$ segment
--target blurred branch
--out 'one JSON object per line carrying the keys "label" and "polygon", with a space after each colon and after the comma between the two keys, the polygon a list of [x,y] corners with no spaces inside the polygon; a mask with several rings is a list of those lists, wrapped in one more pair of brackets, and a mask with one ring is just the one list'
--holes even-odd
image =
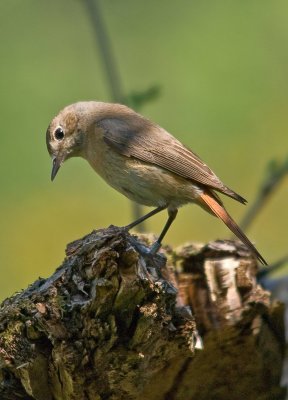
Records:
{"label": "blurred branch", "polygon": [[262,278],[267,276],[276,271],[280,268],[285,264],[288,263],[288,254],[286,255],[272,264],[271,265],[260,268],[259,273],[258,271],[257,276],[258,280],[261,280]]}
{"label": "blurred branch", "polygon": [[144,104],[154,100],[159,97],[161,89],[162,88],[158,85],[154,85],[143,91],[134,91],[125,97],[125,104],[138,111],[142,108]]}
{"label": "blurred branch", "polygon": [[101,14],[99,5],[97,0],[84,0],[85,5],[92,24],[92,26],[95,32],[95,38],[100,52],[103,65],[103,69],[106,74],[107,82],[110,88],[111,96],[113,102],[123,102],[124,97],[122,87],[120,76],[112,49],[111,43],[108,36],[104,21]]}
{"label": "blurred branch", "polygon": [[[105,24],[100,11],[100,7],[97,0],[83,0],[86,7],[93,27],[95,32],[95,38],[97,42],[103,64],[103,68],[105,72],[110,89],[112,101],[118,103],[132,103],[136,109],[142,105],[144,101],[150,100],[154,93],[154,98],[157,89],[152,87],[142,94],[133,94],[126,98],[126,101],[123,93],[119,70],[118,70]],[[132,210],[133,220],[139,219],[142,214],[140,205],[132,202]],[[139,232],[145,232],[145,226],[143,222],[138,227]]]}
{"label": "blurred branch", "polygon": [[281,182],[288,173],[288,157],[282,164],[274,160],[270,161],[267,166],[266,170],[266,174],[262,183],[255,201],[250,208],[244,217],[240,225],[240,226],[244,231],[248,228],[267,202],[269,198],[280,184]]}

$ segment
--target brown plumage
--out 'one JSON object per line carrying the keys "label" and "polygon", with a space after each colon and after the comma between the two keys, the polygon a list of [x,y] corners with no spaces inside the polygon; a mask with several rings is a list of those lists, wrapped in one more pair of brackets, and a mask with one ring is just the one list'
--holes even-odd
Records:
{"label": "brown plumage", "polygon": [[152,248],[152,253],[157,251],[166,232],[176,216],[178,207],[188,203],[196,203],[214,215],[220,218],[237,237],[253,252],[262,263],[267,263],[226,211],[221,201],[214,191],[222,193],[242,203],[246,203],[245,199],[222,183],[210,168],[194,153],[165,130],[127,107],[122,105],[98,102],[81,102],[70,105],[60,112],[51,122],[47,131],[47,144],[48,150],[53,159],[52,180],[55,176],[61,165],[65,160],[74,156],[80,156],[86,159],[97,173],[113,187],[132,200],[145,205],[158,208],[128,226],[129,229],[149,217],[166,208],[168,209],[169,218],[157,242]]}
{"label": "brown plumage", "polygon": [[223,193],[231,197],[244,204],[246,200],[223,184],[210,168],[194,153],[175,138],[163,129],[156,125],[151,124],[149,128],[140,124],[132,130],[127,122],[114,118],[110,118],[99,121],[98,125],[104,129],[104,141],[121,154],[130,157],[134,157],[146,162],[152,163],[168,170],[180,176],[210,187]]}

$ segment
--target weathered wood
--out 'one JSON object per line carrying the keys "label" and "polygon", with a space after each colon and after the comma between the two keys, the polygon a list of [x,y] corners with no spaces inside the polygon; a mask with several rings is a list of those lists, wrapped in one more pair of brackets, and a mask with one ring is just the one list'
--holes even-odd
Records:
{"label": "weathered wood", "polygon": [[270,293],[262,289],[257,283],[256,276],[258,269],[256,260],[248,254],[243,244],[226,241],[217,241],[204,245],[191,245],[183,246],[174,253],[174,264],[179,271],[178,276],[179,292],[183,305],[190,305],[194,312],[197,327],[204,340],[204,350],[196,353],[195,357],[187,363],[187,367],[175,394],[171,399],[176,400],[192,399],[203,400],[215,399],[224,400],[284,400],[286,389],[280,387],[280,383],[285,351],[284,305],[276,302],[272,303],[270,297]]}
{"label": "weathered wood", "polygon": [[[188,245],[175,250],[168,248],[152,258],[147,252],[148,236],[139,238],[132,236],[120,228],[112,226],[106,229],[95,231],[83,238],[68,245],[64,262],[50,278],[38,280],[27,289],[4,301],[0,310],[0,399],[74,400],[128,399],[166,400],[203,399],[280,399],[284,391],[279,387],[284,347],[284,329],[280,323],[283,311],[281,304],[271,306],[269,294],[256,284],[257,263],[242,245],[231,242],[213,242],[207,245]],[[204,350],[194,350],[201,347],[201,337],[204,341]]]}

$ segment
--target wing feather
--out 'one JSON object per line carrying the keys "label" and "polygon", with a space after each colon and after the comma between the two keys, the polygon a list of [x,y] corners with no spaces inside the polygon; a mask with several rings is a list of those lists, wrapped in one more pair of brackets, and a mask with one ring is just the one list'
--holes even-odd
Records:
{"label": "wing feather", "polygon": [[187,179],[200,184],[206,185],[231,197],[242,203],[246,203],[245,199],[223,184],[210,168],[193,152],[162,128],[156,125],[136,113],[124,118],[104,118],[96,123],[102,128],[105,142],[116,151],[123,155],[136,158],[143,161],[157,165]]}

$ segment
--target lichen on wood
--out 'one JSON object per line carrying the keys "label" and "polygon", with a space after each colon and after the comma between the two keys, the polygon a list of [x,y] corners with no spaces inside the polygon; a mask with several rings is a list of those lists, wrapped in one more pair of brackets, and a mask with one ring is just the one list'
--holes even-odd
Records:
{"label": "lichen on wood", "polygon": [[16,381],[19,395],[15,392],[12,398],[28,398],[40,400],[96,399],[100,398],[135,399],[152,377],[176,357],[185,359],[193,356],[194,346],[194,330],[195,324],[192,316],[181,312],[181,307],[176,307],[176,296],[177,292],[171,283],[162,278],[161,269],[165,267],[165,258],[160,255],[150,257],[145,246],[121,229],[112,226],[105,230],[96,231],[85,237],[68,245],[64,262],[48,280],[40,279],[24,291],[3,302],[0,314],[1,333],[0,340],[1,399],[8,399]]}
{"label": "lichen on wood", "polygon": [[148,251],[152,236],[133,236],[121,228],[111,227],[96,231],[68,245],[64,262],[49,279],[40,279],[26,289],[3,302],[0,311],[0,398],[4,400],[30,399],[43,400],[122,400],[178,400],[195,399],[238,400],[244,397],[249,400],[280,399],[284,392],[279,386],[284,350],[284,330],[280,322],[283,315],[282,304],[271,305],[270,294],[263,290],[256,281],[257,261],[239,242],[217,241],[204,245],[192,244],[176,249],[165,246],[157,256],[151,256]]}

